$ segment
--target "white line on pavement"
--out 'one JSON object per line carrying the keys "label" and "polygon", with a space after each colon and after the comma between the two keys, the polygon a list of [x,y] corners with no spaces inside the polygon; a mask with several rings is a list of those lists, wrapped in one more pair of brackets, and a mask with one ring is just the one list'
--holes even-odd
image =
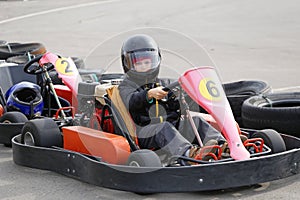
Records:
{"label": "white line on pavement", "polygon": [[21,16],[15,17],[8,19],[0,21],[0,24],[2,24],[6,23],[23,19],[45,14],[56,12],[66,10],[79,8],[84,7],[92,6],[102,4],[110,3],[115,2],[120,0],[106,0],[108,1],[94,2],[81,4],[70,6],[64,7],[53,9],[52,9],[45,11],[38,12],[25,15]]}

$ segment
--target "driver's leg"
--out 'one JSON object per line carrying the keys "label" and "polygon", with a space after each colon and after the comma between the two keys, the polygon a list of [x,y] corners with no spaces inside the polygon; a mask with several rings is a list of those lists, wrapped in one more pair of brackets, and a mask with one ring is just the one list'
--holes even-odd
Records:
{"label": "driver's leg", "polygon": [[[202,118],[198,116],[193,117],[193,119],[196,126],[201,139],[203,144],[207,143],[208,141],[213,139],[218,141],[219,144],[221,144],[225,142],[226,141],[222,134],[218,131]],[[192,143],[198,143],[194,132],[190,123],[186,118],[185,120],[181,121],[179,128],[179,132],[189,141]]]}
{"label": "driver's leg", "polygon": [[141,148],[154,149],[159,149],[164,151],[171,155],[182,155],[192,146],[191,143],[186,140],[178,131],[173,125],[168,122],[162,122],[164,123],[155,124],[151,124],[141,128],[138,132],[137,137],[138,135],[139,144]]}

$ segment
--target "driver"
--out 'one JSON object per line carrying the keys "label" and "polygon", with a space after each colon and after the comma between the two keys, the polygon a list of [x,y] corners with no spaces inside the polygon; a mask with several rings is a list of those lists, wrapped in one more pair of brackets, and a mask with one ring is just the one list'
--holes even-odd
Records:
{"label": "driver", "polygon": [[[163,90],[164,82],[158,78],[160,68],[161,56],[159,47],[153,39],[147,35],[140,34],[138,35],[133,35],[124,42],[121,51],[121,56],[123,68],[125,73],[125,77],[123,81],[119,86],[120,95],[133,120],[136,125],[136,132],[140,148],[152,149],[157,150],[161,150],[171,156],[187,156],[191,158],[195,158],[199,154],[200,150],[199,146],[193,145],[183,136],[191,133],[192,129],[187,129],[181,121],[180,103],[176,97],[172,92],[167,92]],[[202,119],[198,117],[194,119],[204,146],[223,144],[225,141],[224,137],[215,129]],[[210,151],[217,151],[213,147]]]}

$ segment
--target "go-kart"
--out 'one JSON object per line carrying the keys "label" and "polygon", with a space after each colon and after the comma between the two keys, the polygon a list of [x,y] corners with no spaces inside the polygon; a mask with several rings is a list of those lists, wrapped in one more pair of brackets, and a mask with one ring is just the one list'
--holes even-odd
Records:
{"label": "go-kart", "polygon": [[[171,90],[174,86],[178,89],[178,84],[186,92],[209,113],[213,111],[210,122],[215,124],[224,135],[229,143],[230,153],[230,158],[222,158],[222,153],[218,146],[218,154],[210,155],[211,159],[207,161],[200,159],[192,159],[181,156],[168,159],[168,164],[163,164],[157,154],[152,150],[139,149],[126,128],[121,125],[122,116],[118,113],[117,106],[111,101],[111,110],[113,118],[123,131],[121,135],[97,130],[81,126],[67,126],[59,128],[54,120],[50,118],[37,119],[26,122],[21,133],[13,139],[13,157],[15,164],[42,169],[47,169],[94,184],[105,187],[141,193],[214,190],[249,185],[278,179],[298,173],[299,153],[300,140],[286,135],[281,135],[273,130],[264,130],[260,131],[250,130],[240,130],[235,122],[227,100],[214,72],[214,67],[199,67],[186,72],[178,81],[166,87]],[[196,163],[195,165],[183,166],[177,163],[180,159]],[[245,134],[249,139],[241,143],[239,134]],[[203,153],[202,157],[207,156]]]}
{"label": "go-kart", "polygon": [[[178,80],[168,79],[171,84],[166,86],[166,90],[172,90],[183,103],[187,96],[205,109],[208,114],[190,112],[187,105],[183,111],[188,120],[193,115],[200,115],[225,135],[230,151],[230,157],[224,157],[219,146],[211,147],[217,149],[217,153],[208,155],[203,152],[196,160],[182,156],[167,158],[153,150],[145,149],[140,149],[135,139],[133,124],[129,124],[131,118],[126,118],[126,113],[122,112],[122,104],[119,100],[117,87],[113,86],[101,98],[105,99],[100,118],[100,131],[86,126],[86,123],[69,126],[60,126],[51,118],[34,119],[26,122],[20,134],[14,137],[12,141],[13,155],[14,162],[19,165],[41,169],[49,170],[93,184],[104,187],[141,193],[202,191],[214,190],[245,186],[281,179],[299,173],[300,139],[271,130],[240,129],[235,121],[218,76],[213,65],[206,65],[202,67],[191,67],[179,76]],[[104,128],[104,121],[111,121],[112,129]],[[245,135],[248,139],[242,142],[240,138],[240,134]],[[190,165],[182,164],[181,160],[194,163]],[[95,115],[90,113],[85,115],[87,119]],[[201,146],[201,140],[197,138],[197,144]],[[115,77],[106,74],[101,77]],[[201,159],[210,156],[209,160]],[[89,87],[89,83],[83,83]],[[99,79],[100,83],[105,80]]]}
{"label": "go-kart", "polygon": [[[75,98],[71,95],[77,95],[77,82],[73,83],[72,81],[81,81],[81,78],[78,74],[77,66],[75,66],[75,62],[70,58],[65,58],[49,52],[31,58],[24,66],[18,68],[23,70],[23,75],[18,70],[18,73],[12,73],[8,76],[13,77],[18,76],[20,80],[25,80],[14,85],[7,89],[5,96],[1,88],[0,95],[1,110],[0,117],[0,142],[7,146],[11,146],[11,140],[15,135],[19,134],[25,122],[29,119],[34,119],[44,117],[53,117],[57,122],[63,126],[68,125],[72,125],[74,121],[75,107],[77,103]],[[55,71],[59,71],[60,77],[67,83],[63,85],[54,85],[50,76],[50,72]],[[39,108],[43,110],[35,114],[34,102],[38,99],[39,103]],[[27,75],[36,77],[29,80],[26,80]],[[10,97],[11,102],[5,101]],[[34,86],[36,91],[31,91]],[[16,107],[17,104],[23,107]]]}

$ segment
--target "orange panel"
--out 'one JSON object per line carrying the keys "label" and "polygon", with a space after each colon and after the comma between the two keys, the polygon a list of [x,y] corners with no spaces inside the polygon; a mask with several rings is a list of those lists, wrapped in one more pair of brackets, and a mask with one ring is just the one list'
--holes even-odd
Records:
{"label": "orange panel", "polygon": [[85,127],[79,126],[72,126],[68,127],[64,127],[62,128],[64,140],[64,147],[65,149],[74,151],[102,158],[106,162],[113,164],[125,164],[127,160],[130,153],[130,149],[129,145],[127,141],[124,137],[117,135]]}

